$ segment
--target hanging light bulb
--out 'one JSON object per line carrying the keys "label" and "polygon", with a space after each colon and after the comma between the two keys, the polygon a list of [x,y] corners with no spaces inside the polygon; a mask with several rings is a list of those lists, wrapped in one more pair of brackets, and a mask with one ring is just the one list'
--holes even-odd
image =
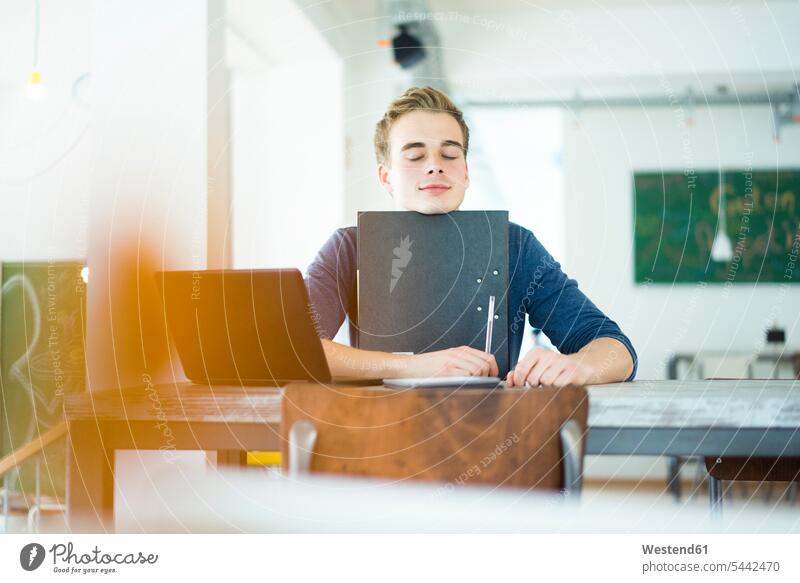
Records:
{"label": "hanging light bulb", "polygon": [[716,234],[712,244],[711,253],[712,260],[719,262],[727,262],[732,260],[733,256],[733,246],[731,240],[727,234],[726,217],[726,207],[725,184],[720,172],[719,198],[718,201],[718,222]]}
{"label": "hanging light bulb", "polygon": [[28,98],[34,101],[38,101],[42,99],[46,92],[45,86],[43,84],[41,78],[41,73],[38,71],[33,71],[26,89],[26,94]]}
{"label": "hanging light bulb", "polygon": [[39,58],[40,13],[40,0],[35,0],[35,7],[34,33],[33,54],[33,66],[29,82],[26,88],[26,94],[29,99],[33,101],[40,101],[45,95],[45,88],[42,82],[41,73],[38,66]]}

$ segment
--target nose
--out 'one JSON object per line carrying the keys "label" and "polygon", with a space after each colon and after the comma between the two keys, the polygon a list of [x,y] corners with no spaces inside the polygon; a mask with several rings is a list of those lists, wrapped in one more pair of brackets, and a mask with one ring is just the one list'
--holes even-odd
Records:
{"label": "nose", "polygon": [[441,174],[443,173],[443,169],[439,166],[436,164],[432,164],[427,168],[426,172],[428,175]]}

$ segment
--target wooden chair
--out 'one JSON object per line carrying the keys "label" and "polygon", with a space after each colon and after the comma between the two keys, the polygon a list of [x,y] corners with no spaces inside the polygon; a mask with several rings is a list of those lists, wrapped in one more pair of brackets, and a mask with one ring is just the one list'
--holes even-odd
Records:
{"label": "wooden chair", "polygon": [[[800,458],[794,458],[782,457],[776,458],[706,457],[705,464],[708,476],[710,502],[712,510],[717,514],[721,513],[723,498],[723,481],[778,482],[791,482],[793,488],[797,488],[797,482],[800,482]],[[793,364],[796,379],[800,379],[800,353],[796,353],[793,357]]]}
{"label": "wooden chair", "polygon": [[722,481],[781,482],[800,482],[800,458],[752,458],[729,457],[718,458],[706,457],[705,463],[709,479],[709,490],[711,509],[717,513],[721,512],[723,497]]}
{"label": "wooden chair", "polygon": [[395,390],[378,387],[329,387],[313,384],[292,384],[285,389],[282,401],[281,431],[283,438],[282,465],[289,473],[314,472],[376,477],[393,481],[420,480],[447,483],[453,486],[487,484],[530,489],[556,490],[574,494],[580,493],[583,455],[589,401],[585,389],[433,389]]}

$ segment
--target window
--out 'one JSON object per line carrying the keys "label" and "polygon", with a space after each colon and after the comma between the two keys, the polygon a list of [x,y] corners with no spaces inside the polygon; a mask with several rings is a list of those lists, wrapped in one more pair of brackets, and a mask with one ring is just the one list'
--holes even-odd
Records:
{"label": "window", "polygon": [[[508,106],[503,108],[487,107],[470,108],[464,111],[471,131],[469,160],[471,185],[461,208],[465,210],[486,209],[508,209],[510,220],[530,229],[556,259],[562,262],[565,248],[565,222],[563,176],[561,162],[563,143],[563,113],[557,109],[521,109]],[[528,321],[520,355],[524,354],[534,343]],[[542,333],[537,343],[547,346],[552,345]]]}
{"label": "window", "polygon": [[[232,34],[235,55],[245,52],[257,42],[257,48],[239,60],[246,66],[234,67],[232,83],[231,125],[232,129],[232,247],[234,268],[273,267],[296,267],[304,271],[326,239],[340,223],[344,205],[344,131],[342,62],[340,58],[303,14],[290,6],[281,11],[279,5],[269,2],[269,14],[260,19],[259,4],[236,4],[234,16],[239,22]],[[235,39],[248,33],[244,28],[251,20],[260,32],[238,43]]]}

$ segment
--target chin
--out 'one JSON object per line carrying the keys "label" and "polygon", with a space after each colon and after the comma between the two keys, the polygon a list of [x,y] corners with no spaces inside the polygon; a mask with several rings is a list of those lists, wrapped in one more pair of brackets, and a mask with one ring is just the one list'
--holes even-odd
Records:
{"label": "chin", "polygon": [[451,211],[437,206],[427,206],[423,205],[418,208],[412,209],[418,212],[427,215],[445,214]]}
{"label": "chin", "polygon": [[454,211],[458,209],[464,197],[448,197],[446,198],[439,198],[431,200],[423,200],[415,201],[414,208],[410,209],[426,215],[441,214],[445,214]]}

